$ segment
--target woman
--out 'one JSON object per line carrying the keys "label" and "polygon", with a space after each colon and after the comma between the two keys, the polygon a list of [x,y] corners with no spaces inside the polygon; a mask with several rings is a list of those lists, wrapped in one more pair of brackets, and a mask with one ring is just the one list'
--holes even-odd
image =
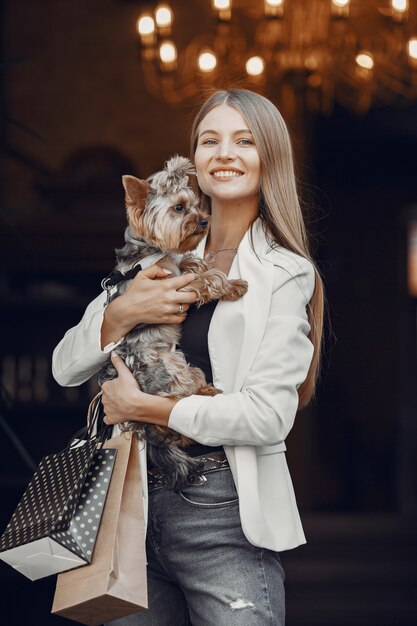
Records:
{"label": "woman", "polygon": [[[54,352],[54,376],[63,386],[83,383],[100,368],[115,343],[137,323],[183,322],[182,346],[190,363],[200,365],[223,393],[213,397],[194,395],[177,401],[143,393],[120,358],[112,357],[120,377],[103,385],[103,401],[108,425],[134,419],[167,426],[197,441],[188,453],[201,458],[205,469],[200,477],[190,477],[190,484],[178,494],[168,488],[153,467],[149,472],[148,558],[149,610],[114,622],[119,625],[260,625],[283,625],[285,620],[284,577],[278,552],[306,543],[285,458],[285,439],[292,426],[298,408],[306,405],[313,395],[319,365],[323,310],[323,285],[310,257],[306,233],[297,195],[291,146],[285,123],[273,103],[256,93],[239,89],[215,92],[199,110],[192,129],[191,143],[202,200],[212,215],[211,231],[195,252],[232,277],[248,280],[248,293],[237,302],[220,302],[195,310],[193,293],[183,293],[180,288],[192,281],[192,275],[156,281],[165,274],[155,266],[139,273],[126,293],[103,310],[104,294],[91,303],[79,325],[69,331]],[[142,450],[141,464],[144,472],[146,459]]]}

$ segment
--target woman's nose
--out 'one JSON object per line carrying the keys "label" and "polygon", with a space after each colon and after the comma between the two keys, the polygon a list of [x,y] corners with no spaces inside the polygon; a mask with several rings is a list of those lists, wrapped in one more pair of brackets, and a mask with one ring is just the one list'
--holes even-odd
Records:
{"label": "woman's nose", "polygon": [[216,156],[217,160],[229,160],[233,159],[235,155],[234,154],[233,145],[228,142],[222,142],[218,144],[218,152]]}

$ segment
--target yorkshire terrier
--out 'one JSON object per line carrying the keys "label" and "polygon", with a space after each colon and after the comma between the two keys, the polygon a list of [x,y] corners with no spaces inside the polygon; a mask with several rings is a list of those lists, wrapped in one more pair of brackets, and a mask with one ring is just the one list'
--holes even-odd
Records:
{"label": "yorkshire terrier", "polygon": [[[103,286],[108,289],[108,302],[124,293],[131,279],[133,269],[150,258],[151,263],[158,258],[157,264],[171,271],[173,276],[188,273],[197,274],[196,278],[181,291],[194,291],[198,295],[197,307],[216,299],[235,301],[247,292],[247,282],[240,280],[229,280],[222,271],[212,268],[191,253],[209,230],[210,217],[199,208],[197,198],[189,184],[189,178],[194,172],[191,162],[185,157],[175,156],[165,163],[164,169],[143,180],[127,175],[123,177],[128,225],[125,231],[125,246],[116,250],[116,265],[111,277],[116,276],[117,288],[110,294],[110,283],[103,281]],[[122,357],[143,391],[150,394],[174,398],[182,398],[192,394],[215,395],[222,392],[206,382],[205,376],[201,369],[188,365],[183,353],[178,350],[172,352],[172,346],[179,343],[181,328],[174,324],[137,324],[113,351]],[[178,490],[199,467],[198,459],[190,457],[184,449],[194,441],[170,429],[147,423],[133,421],[124,423],[123,429],[137,432],[138,437],[147,442],[148,455],[153,465],[162,470],[170,486]],[[99,385],[116,377],[117,372],[109,360],[102,368],[99,374]]]}

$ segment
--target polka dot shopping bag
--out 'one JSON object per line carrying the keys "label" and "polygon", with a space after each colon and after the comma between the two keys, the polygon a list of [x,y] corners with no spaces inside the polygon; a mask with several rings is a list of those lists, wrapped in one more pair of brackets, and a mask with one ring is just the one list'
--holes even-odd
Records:
{"label": "polka dot shopping bag", "polygon": [[117,450],[116,460],[91,564],[59,574],[52,609],[52,613],[92,626],[96,626],[140,611],[148,606],[145,537],[145,527],[137,436],[129,432],[123,432],[105,443],[103,449]]}
{"label": "polka dot shopping bag", "polygon": [[[32,580],[38,579],[84,565],[91,562],[95,544],[115,462],[116,450],[101,448],[103,442],[112,431],[107,426],[93,437],[91,429],[84,428],[63,451],[43,458],[27,487],[0,540],[0,559]],[[81,435],[86,435],[87,439],[80,439]]]}

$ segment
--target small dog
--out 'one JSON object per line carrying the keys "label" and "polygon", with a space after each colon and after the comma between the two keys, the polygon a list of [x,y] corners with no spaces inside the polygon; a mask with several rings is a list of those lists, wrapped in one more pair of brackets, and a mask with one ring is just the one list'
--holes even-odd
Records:
{"label": "small dog", "polygon": [[[228,280],[224,273],[216,269],[209,269],[206,263],[190,254],[208,231],[210,218],[199,209],[195,194],[188,184],[190,175],[195,173],[189,160],[183,157],[175,156],[166,162],[164,169],[154,174],[145,181],[131,176],[123,176],[128,225],[125,231],[125,246],[116,250],[116,265],[112,275],[116,274],[119,280],[116,291],[109,296],[108,302],[124,293],[129,283],[129,271],[147,258],[152,263],[158,258],[157,264],[171,271],[173,276],[185,273],[194,273],[198,276],[182,290],[196,292],[198,296],[197,307],[215,299],[234,301],[247,292],[247,282],[240,280]],[[138,323],[113,351],[122,357],[144,392],[165,397],[180,398],[193,394],[214,395],[222,392],[207,383],[204,374],[199,368],[189,366],[181,350],[172,351],[172,347],[180,341],[180,327],[173,324],[146,325]],[[169,486],[180,489],[191,473],[198,471],[199,463],[197,459],[189,457],[183,447],[194,442],[190,439],[167,428],[141,422],[132,421],[124,424],[123,429],[136,431],[139,437],[147,442],[148,454],[153,464],[164,472]],[[109,360],[99,373],[99,385],[116,377],[117,372]],[[104,287],[109,288],[103,280]]]}

